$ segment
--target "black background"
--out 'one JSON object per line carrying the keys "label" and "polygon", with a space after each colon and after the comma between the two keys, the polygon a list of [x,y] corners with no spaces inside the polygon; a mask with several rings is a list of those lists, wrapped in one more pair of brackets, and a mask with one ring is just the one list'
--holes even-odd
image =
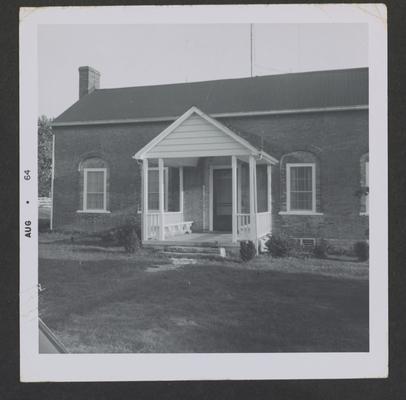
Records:
{"label": "black background", "polygon": [[[406,4],[403,0],[385,2],[388,8],[389,90],[389,247],[389,300],[390,304],[389,321],[390,338],[389,343],[389,379],[343,380],[261,381],[168,382],[78,383],[19,383],[19,324],[18,320],[19,238],[18,192],[19,178],[18,163],[19,109],[18,13],[20,7],[92,5],[161,4],[182,4],[182,2],[160,2],[150,3],[118,1],[14,1],[1,0],[0,5],[0,143],[1,211],[0,230],[1,234],[0,259],[0,400],[19,399],[150,399],[290,399],[344,399],[406,399],[405,347],[406,296],[405,261],[406,234],[404,213],[406,200],[406,182],[405,117],[406,112],[405,73],[406,44],[405,37]],[[186,4],[215,4],[215,2],[189,2]],[[220,4],[238,4],[222,0]],[[255,3],[246,0],[240,4]],[[298,1],[291,3],[307,3]]]}

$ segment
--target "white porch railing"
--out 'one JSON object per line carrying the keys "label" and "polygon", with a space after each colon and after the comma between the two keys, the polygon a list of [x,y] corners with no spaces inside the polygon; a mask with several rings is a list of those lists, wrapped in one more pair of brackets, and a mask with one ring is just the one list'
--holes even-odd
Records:
{"label": "white porch railing", "polygon": [[[239,213],[237,216],[237,240],[252,240],[253,238],[251,224],[251,219],[250,214],[243,214]],[[255,214],[256,220],[256,238],[259,238],[271,232],[272,227],[271,225],[272,221],[272,217],[271,212],[264,212]]]}
{"label": "white porch railing", "polygon": [[[147,212],[147,239],[158,240],[160,231],[160,213],[155,211],[153,212]],[[183,212],[165,212],[164,215],[164,228],[166,234],[172,232],[168,232],[168,226],[172,226],[179,225],[183,222]]]}
{"label": "white porch railing", "polygon": [[[191,232],[190,231],[190,222],[187,223],[183,221],[183,212],[166,212],[164,215],[164,229],[165,236]],[[239,213],[237,216],[237,240],[253,240],[252,234],[251,221],[250,214],[243,214]],[[256,238],[259,238],[271,232],[272,226],[272,219],[271,212],[256,213]],[[160,236],[160,212],[149,212],[147,215],[147,240],[158,240]]]}
{"label": "white porch railing", "polygon": [[256,216],[257,237],[258,238],[260,238],[271,232],[272,226],[271,227],[272,221],[272,217],[271,212],[266,211],[268,212],[257,213]]}
{"label": "white porch railing", "polygon": [[251,230],[250,223],[250,214],[244,214],[238,213],[237,216],[237,240],[248,240],[251,238],[250,235]]}
{"label": "white porch railing", "polygon": [[146,216],[146,227],[147,233],[146,235],[147,239],[158,239],[159,237],[160,223],[160,213],[158,212],[148,212]]}

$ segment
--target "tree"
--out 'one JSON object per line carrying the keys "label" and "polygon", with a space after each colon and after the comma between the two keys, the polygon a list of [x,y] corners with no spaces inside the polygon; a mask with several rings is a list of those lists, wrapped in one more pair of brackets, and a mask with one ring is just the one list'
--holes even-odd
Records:
{"label": "tree", "polygon": [[46,197],[50,196],[51,188],[52,160],[52,134],[51,119],[49,119],[43,115],[38,120],[38,191],[40,197]]}

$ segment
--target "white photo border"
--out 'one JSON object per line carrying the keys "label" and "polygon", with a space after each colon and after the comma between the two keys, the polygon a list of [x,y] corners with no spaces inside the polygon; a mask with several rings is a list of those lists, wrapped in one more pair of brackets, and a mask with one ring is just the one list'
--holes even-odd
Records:
{"label": "white photo border", "polygon": [[[309,379],[380,378],[388,376],[388,261],[387,144],[387,29],[386,6],[382,4],[315,4],[309,5],[242,5],[208,6],[124,6],[21,8],[20,14],[20,243],[20,377],[23,382],[44,381],[127,381],[186,380]],[[192,354],[38,354],[38,280],[37,133],[38,87],[37,26],[43,24],[149,24],[229,23],[367,23],[369,28],[369,126],[370,188],[370,256],[369,301],[370,351],[365,353],[268,353]],[[25,229],[31,227],[31,238],[25,237]],[[32,179],[23,179],[28,174]]]}

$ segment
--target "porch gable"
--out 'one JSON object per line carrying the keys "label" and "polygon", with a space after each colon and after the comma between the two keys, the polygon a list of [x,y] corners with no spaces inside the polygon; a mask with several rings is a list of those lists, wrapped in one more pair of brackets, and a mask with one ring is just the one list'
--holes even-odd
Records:
{"label": "porch gable", "polygon": [[173,158],[215,156],[230,156],[234,155],[243,156],[251,155],[260,156],[267,159],[268,162],[275,164],[277,160],[253,146],[247,141],[216,120],[208,116],[196,107],[192,107],[184,114],[138,152],[134,156],[135,159],[153,158]]}

